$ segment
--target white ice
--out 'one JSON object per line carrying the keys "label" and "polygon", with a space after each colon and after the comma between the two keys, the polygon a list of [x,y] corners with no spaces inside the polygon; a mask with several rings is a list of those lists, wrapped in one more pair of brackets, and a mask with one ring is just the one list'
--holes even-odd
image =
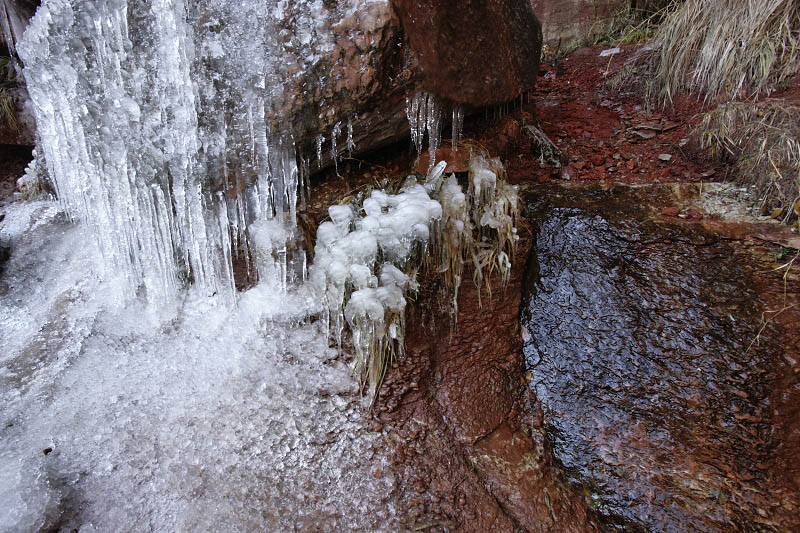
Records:
{"label": "white ice", "polygon": [[[190,290],[171,305],[155,310],[138,299],[120,309],[109,296],[122,278],[100,279],[91,237],[83,224],[70,224],[56,203],[11,203],[0,226],[0,244],[12,250],[0,283],[0,531],[36,531],[57,528],[85,531],[194,531],[397,530],[393,504],[394,481],[389,469],[382,435],[368,430],[348,367],[329,346],[322,323],[310,323],[306,318],[320,306],[302,287],[282,294],[268,279],[242,295],[233,311],[219,298]],[[257,238],[280,244],[280,228],[262,228]]]}

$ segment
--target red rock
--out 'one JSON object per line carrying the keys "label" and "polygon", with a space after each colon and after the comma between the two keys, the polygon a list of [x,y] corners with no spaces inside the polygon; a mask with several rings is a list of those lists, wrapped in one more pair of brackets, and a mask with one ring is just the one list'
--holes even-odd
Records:
{"label": "red rock", "polygon": [[704,217],[703,213],[694,208],[688,208],[685,213],[687,217],[687,218],[695,220],[702,220]]}
{"label": "red rock", "polygon": [[674,207],[668,207],[662,210],[661,213],[662,216],[675,217],[679,215],[680,211],[681,210],[677,207],[672,206]]}
{"label": "red rock", "polygon": [[509,0],[480,1],[476,0],[393,0],[393,4],[400,19],[411,48],[418,55],[423,73],[423,86],[434,94],[458,103],[479,106],[493,105],[510,101],[535,87],[541,52],[542,39],[541,26],[529,2]]}
{"label": "red rock", "polygon": [[[468,172],[468,154],[466,148],[458,149],[454,151],[449,141],[445,141],[446,144],[442,144],[436,151],[436,161],[447,161],[446,173],[459,172]],[[420,156],[415,169],[418,174],[427,174],[430,161],[430,156],[428,150]]]}
{"label": "red rock", "polygon": [[598,153],[597,152],[592,154],[590,159],[593,166],[597,167],[603,165],[605,159],[603,155],[604,154]]}

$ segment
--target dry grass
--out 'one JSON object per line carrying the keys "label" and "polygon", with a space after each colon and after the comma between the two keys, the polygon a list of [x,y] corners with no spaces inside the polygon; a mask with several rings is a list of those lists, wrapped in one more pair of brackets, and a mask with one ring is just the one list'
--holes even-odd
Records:
{"label": "dry grass", "polygon": [[664,106],[672,104],[676,96],[682,93],[702,94],[707,102],[719,99],[753,99],[766,95],[798,73],[800,66],[800,4],[795,0],[739,0],[732,2],[721,0],[686,0],[673,3],[655,34],[652,45],[638,57],[638,62],[621,73],[611,86],[623,88],[635,83],[634,77],[644,80],[646,101]]}
{"label": "dry grass", "polygon": [[705,114],[693,134],[703,148],[712,155],[734,163],[738,170],[738,182],[754,186],[754,198],[761,211],[785,222],[796,220],[800,214],[800,106],[776,100],[767,100],[761,103],[735,102],[725,104]]}
{"label": "dry grass", "polygon": [[6,88],[0,88],[0,122],[13,132],[17,134],[20,130],[20,126],[16,111],[16,99],[14,93],[10,90]]}
{"label": "dry grass", "polygon": [[16,100],[13,88],[18,85],[17,72],[12,58],[5,56],[0,56],[0,123],[4,124],[7,128],[16,133],[19,132],[20,125],[16,113]]}

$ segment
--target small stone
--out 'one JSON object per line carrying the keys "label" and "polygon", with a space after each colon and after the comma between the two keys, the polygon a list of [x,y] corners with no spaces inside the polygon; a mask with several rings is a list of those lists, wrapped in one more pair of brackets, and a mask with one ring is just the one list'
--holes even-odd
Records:
{"label": "small stone", "polygon": [[705,217],[704,216],[699,210],[693,208],[689,208],[686,212],[686,216],[690,219],[697,220],[701,220]]}
{"label": "small stone", "polygon": [[613,55],[620,53],[621,49],[618,47],[608,49],[604,50],[600,53],[600,57],[605,57]]}
{"label": "small stone", "polygon": [[656,133],[650,130],[637,130],[633,132],[641,138],[647,140],[654,138],[656,135]]}
{"label": "small stone", "polygon": [[658,156],[659,160],[664,161],[670,161],[672,158],[671,154],[663,153]]}
{"label": "small stone", "polygon": [[664,216],[674,217],[679,215],[681,210],[677,207],[672,206],[674,207],[668,207],[664,209],[661,211],[661,215]]}

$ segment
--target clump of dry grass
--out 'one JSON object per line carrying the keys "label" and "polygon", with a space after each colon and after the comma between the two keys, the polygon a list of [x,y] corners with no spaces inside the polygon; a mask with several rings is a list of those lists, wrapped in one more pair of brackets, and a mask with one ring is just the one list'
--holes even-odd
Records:
{"label": "clump of dry grass", "polygon": [[766,95],[797,73],[800,66],[800,4],[795,0],[745,0],[730,2],[719,0],[686,0],[672,5],[654,37],[652,46],[638,57],[638,63],[644,67],[639,73],[635,68],[628,68],[613,85],[622,88],[636,75],[646,78],[646,100],[664,105],[671,104],[676,96],[682,92],[702,94],[708,102],[721,97],[730,99],[753,98]]}
{"label": "clump of dry grass", "polygon": [[0,56],[0,123],[3,123],[10,130],[14,132],[19,132],[20,125],[17,117],[16,110],[17,103],[15,94],[13,90],[18,85],[17,72],[12,57]]}
{"label": "clump of dry grass", "polygon": [[693,133],[700,145],[712,155],[730,161],[737,166],[739,183],[754,186],[756,202],[762,213],[769,214],[786,222],[800,217],[800,106],[777,100],[767,100],[760,103],[740,102],[727,103],[704,115]]}

